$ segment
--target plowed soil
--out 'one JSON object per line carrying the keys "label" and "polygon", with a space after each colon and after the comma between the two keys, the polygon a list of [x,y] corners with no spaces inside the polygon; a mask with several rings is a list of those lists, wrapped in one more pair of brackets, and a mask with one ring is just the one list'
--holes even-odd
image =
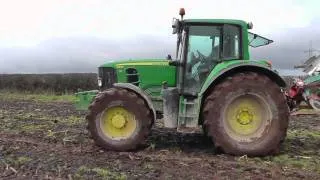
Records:
{"label": "plowed soil", "polygon": [[0,179],[320,179],[320,115],[300,115],[291,117],[288,135],[282,147],[281,153],[277,156],[249,158],[245,156],[239,157],[216,153],[212,144],[201,134],[182,134],[162,127],[161,121],[157,121],[148,142],[148,146],[133,152],[118,152],[106,151],[95,145],[86,131],[85,112],[76,111],[71,103],[61,102],[38,102],[34,100],[27,101],[21,100],[0,99]]}

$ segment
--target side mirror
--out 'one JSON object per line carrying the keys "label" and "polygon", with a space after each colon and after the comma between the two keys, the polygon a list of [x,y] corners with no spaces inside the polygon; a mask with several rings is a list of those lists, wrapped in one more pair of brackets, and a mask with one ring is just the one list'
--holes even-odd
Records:
{"label": "side mirror", "polygon": [[175,34],[178,33],[180,26],[180,24],[179,19],[173,18],[172,24],[173,32],[171,33]]}

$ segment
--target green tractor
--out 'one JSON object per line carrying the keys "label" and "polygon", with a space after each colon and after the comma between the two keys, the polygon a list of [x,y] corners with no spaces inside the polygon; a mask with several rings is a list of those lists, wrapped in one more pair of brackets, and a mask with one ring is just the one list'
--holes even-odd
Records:
{"label": "green tractor", "polygon": [[202,128],[204,133],[214,141],[215,147],[229,154],[238,155],[261,156],[279,153],[280,144],[284,141],[288,125],[289,111],[282,88],[286,86],[284,80],[271,68],[271,63],[265,60],[249,60],[249,46],[256,47],[266,45],[273,41],[248,31],[253,25],[240,20],[214,19],[182,19],[185,13],[183,7],[179,13],[181,19],[173,19],[173,34],[177,34],[177,47],[176,57],[157,60],[134,60],[110,62],[99,67],[98,80],[99,90],[77,93],[81,100],[79,104],[84,108],[88,105],[89,112],[86,118],[88,122],[88,129],[96,144],[106,149],[120,151],[127,151],[135,149],[145,142],[155,121],[162,114],[164,121],[164,126],[168,128],[174,128],[182,132],[192,132],[196,128]]}

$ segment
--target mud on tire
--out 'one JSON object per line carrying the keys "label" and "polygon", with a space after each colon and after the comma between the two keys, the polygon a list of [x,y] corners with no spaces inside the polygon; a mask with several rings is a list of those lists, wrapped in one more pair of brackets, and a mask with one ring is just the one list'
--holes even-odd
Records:
{"label": "mud on tire", "polygon": [[[86,118],[88,122],[88,130],[91,136],[94,140],[96,144],[104,148],[104,149],[120,151],[127,151],[136,149],[138,146],[143,144],[150,133],[153,122],[153,117],[152,113],[144,99],[134,92],[121,88],[111,88],[103,92],[99,93],[89,107],[89,112]],[[133,135],[125,139],[114,139],[109,137],[104,134],[101,128],[101,118],[104,112],[108,109],[114,107],[120,107],[124,108],[134,115],[137,125]]]}
{"label": "mud on tire", "polygon": [[[289,114],[289,110],[286,104],[285,98],[277,84],[264,75],[250,72],[236,74],[226,79],[212,89],[206,97],[202,111],[204,126],[215,145],[217,149],[229,154],[238,155],[261,156],[278,153],[280,145],[286,136],[286,131],[288,126]],[[265,122],[261,121],[259,126],[256,127],[259,129],[253,132],[261,132],[253,138],[246,141],[233,135],[228,129],[228,125],[230,117],[234,117],[235,120],[237,116],[226,116],[228,106],[239,97],[247,94],[258,97],[265,102],[265,107],[269,110],[264,112],[271,112],[265,115],[270,118],[265,118]]]}

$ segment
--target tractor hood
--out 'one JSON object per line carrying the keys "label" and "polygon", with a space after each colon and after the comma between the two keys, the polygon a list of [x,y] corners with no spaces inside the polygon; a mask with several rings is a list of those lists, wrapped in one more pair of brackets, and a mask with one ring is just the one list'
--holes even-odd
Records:
{"label": "tractor hood", "polygon": [[110,82],[125,83],[130,83],[140,87],[142,89],[149,95],[154,96],[159,96],[160,91],[163,83],[166,82],[168,86],[176,86],[176,67],[168,65],[170,60],[162,59],[137,59],[135,60],[125,60],[111,61],[100,66],[99,69],[100,78],[104,81],[108,81],[107,78],[110,78],[110,73],[106,72],[111,70],[114,77]]}
{"label": "tractor hood", "polygon": [[110,67],[117,68],[115,69],[131,66],[137,67],[135,66],[169,66],[169,61],[165,59],[135,59],[133,60],[118,60],[110,61],[106,63],[101,65],[100,67]]}

